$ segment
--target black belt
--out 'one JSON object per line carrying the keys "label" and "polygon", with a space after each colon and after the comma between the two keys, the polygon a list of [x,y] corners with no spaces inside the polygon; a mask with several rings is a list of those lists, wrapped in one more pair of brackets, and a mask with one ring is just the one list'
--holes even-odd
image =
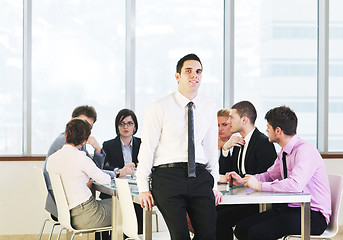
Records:
{"label": "black belt", "polygon": [[[179,162],[175,163],[172,163],[164,164],[154,167],[155,169],[160,168],[187,168],[187,162]],[[207,166],[204,164],[196,163],[196,167],[199,168],[204,168]]]}

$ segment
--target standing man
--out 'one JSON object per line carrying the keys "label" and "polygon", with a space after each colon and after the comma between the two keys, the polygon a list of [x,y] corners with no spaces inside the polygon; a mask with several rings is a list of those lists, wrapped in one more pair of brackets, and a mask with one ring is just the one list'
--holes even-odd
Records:
{"label": "standing man", "polygon": [[137,181],[141,206],[147,210],[151,210],[156,203],[164,218],[168,227],[172,240],[190,240],[186,217],[186,212],[188,213],[195,232],[195,240],[215,240],[216,211],[214,206],[221,201],[222,195],[219,191],[215,190],[218,177],[217,142],[218,134],[215,104],[211,101],[197,96],[202,77],[202,65],[200,59],[194,54],[189,54],[178,60],[175,76],[179,86],[177,91],[153,103],[147,111],[142,133],[142,142],[138,158]]}
{"label": "standing man", "polygon": [[[296,115],[289,107],[281,106],[268,111],[265,117],[267,121],[267,130],[270,142],[277,142],[282,148],[276,159],[274,164],[264,173],[253,175],[246,175],[244,179],[234,172],[228,173],[228,179],[233,178],[235,185],[244,185],[256,191],[287,192],[292,192],[307,193],[311,194],[311,201],[310,205],[311,211],[311,235],[319,235],[323,233],[326,228],[330,218],[331,212],[331,198],[328,178],[324,161],[316,148],[311,144],[304,141],[296,135],[297,121]],[[238,223],[235,229],[235,236],[240,240],[266,240],[277,239],[288,235],[301,234],[301,220],[300,203],[292,203],[287,205],[273,205],[272,209],[246,219]]]}
{"label": "standing man", "polygon": [[[274,162],[277,156],[274,144],[268,141],[268,137],[259,131],[255,126],[255,121],[257,117],[257,113],[255,108],[251,102],[247,101],[241,101],[232,106],[229,117],[229,124],[233,133],[238,133],[242,136],[234,136],[224,144],[219,161],[220,169],[220,174],[224,174],[228,172],[234,171],[240,175],[261,173],[266,171]],[[233,238],[233,232],[232,228],[240,221],[259,212],[259,204],[247,204],[245,205],[221,205],[217,206],[217,224],[216,239],[219,240],[223,239],[232,240]],[[232,154],[228,151],[233,147]]]}
{"label": "standing man", "polygon": [[[58,218],[57,208],[49,176],[46,167],[48,157],[63,147],[66,142],[66,137],[64,132],[57,137],[51,145],[47,154],[44,166],[44,174],[46,183],[48,190],[48,194],[45,207],[47,211],[51,213],[54,217]],[[101,149],[100,145],[94,136],[89,136],[87,143],[91,145],[94,149],[94,154],[92,158],[87,150],[85,145],[82,146],[80,150],[85,151],[87,156],[91,158],[94,161],[98,168],[102,169],[104,164],[105,152]],[[72,119],[77,118],[85,120],[92,126],[96,122],[97,118],[97,114],[93,106],[84,105],[79,107],[75,108],[72,114]]]}

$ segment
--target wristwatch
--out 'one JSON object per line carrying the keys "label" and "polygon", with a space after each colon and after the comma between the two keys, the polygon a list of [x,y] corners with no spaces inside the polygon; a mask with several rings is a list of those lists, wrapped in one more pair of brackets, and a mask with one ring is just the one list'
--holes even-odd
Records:
{"label": "wristwatch", "polygon": [[120,173],[119,168],[116,168],[113,170],[114,172],[117,179],[120,175]]}

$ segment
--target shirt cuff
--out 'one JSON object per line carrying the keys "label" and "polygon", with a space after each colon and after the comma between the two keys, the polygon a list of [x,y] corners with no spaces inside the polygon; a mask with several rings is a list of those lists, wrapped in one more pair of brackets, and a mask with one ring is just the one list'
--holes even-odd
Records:
{"label": "shirt cuff", "polygon": [[94,155],[101,157],[105,156],[105,153],[103,149],[101,149],[101,153],[96,153],[98,152],[94,151]]}
{"label": "shirt cuff", "polygon": [[226,150],[222,149],[222,154],[224,157],[228,157],[230,149]]}
{"label": "shirt cuff", "polygon": [[103,170],[103,172],[109,175],[110,175],[111,179],[114,179],[115,177],[115,173],[113,171],[107,170]]}

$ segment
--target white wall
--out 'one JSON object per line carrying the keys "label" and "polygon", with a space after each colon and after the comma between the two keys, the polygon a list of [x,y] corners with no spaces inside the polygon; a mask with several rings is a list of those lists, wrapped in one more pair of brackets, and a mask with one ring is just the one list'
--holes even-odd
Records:
{"label": "white wall", "polygon": [[[38,234],[41,228],[44,218],[42,208],[46,200],[39,198],[39,179],[35,174],[33,166],[43,167],[43,162],[0,162],[0,175],[2,180],[0,182],[0,212],[1,216],[0,221],[0,235],[23,234]],[[327,167],[328,174],[343,174],[343,159],[334,159],[332,160],[325,160]],[[340,221],[343,226],[343,213],[340,216]]]}
{"label": "white wall", "polygon": [[0,235],[23,234],[39,234],[44,218],[42,207],[45,201],[46,200],[39,197],[40,191],[38,183],[39,179],[35,174],[33,166],[43,167],[44,163],[39,161],[34,162],[26,161],[21,162],[0,162],[0,174],[1,178],[0,185],[0,211],[1,215],[0,222]]}

